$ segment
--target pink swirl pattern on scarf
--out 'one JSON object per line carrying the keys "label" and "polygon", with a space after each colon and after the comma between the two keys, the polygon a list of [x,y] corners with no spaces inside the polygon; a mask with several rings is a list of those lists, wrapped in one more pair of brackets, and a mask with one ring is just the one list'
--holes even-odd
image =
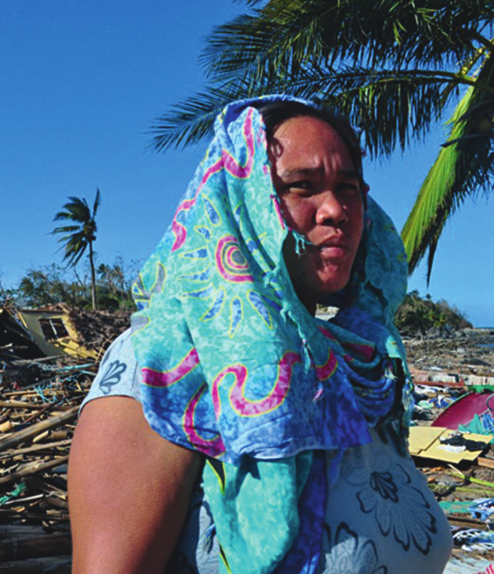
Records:
{"label": "pink swirl pattern on scarf", "polygon": [[318,380],[323,381],[327,380],[333,375],[336,370],[338,363],[335,353],[329,348],[328,358],[325,364],[318,366],[316,364],[315,368]]}
{"label": "pink swirl pattern on scarf", "polygon": [[290,352],[286,352],[278,363],[278,375],[271,390],[266,397],[255,401],[245,398],[245,388],[248,376],[248,369],[243,365],[233,365],[223,369],[213,382],[212,396],[217,420],[221,413],[221,402],[219,394],[219,386],[226,376],[230,374],[234,376],[235,380],[229,394],[230,403],[235,412],[241,416],[250,417],[259,416],[275,410],[282,404],[286,397],[290,388],[293,365],[301,362],[301,358],[298,353]]}
{"label": "pink swirl pattern on scarf", "polygon": [[[249,268],[248,264],[238,246],[238,239],[231,235],[229,235],[220,239],[217,245],[215,256],[216,264],[219,272],[222,277],[228,281],[233,282],[253,282],[253,278],[251,274],[247,272]],[[232,255],[237,252],[240,253],[245,263],[240,264],[234,261]]]}
{"label": "pink swirl pattern on scarf", "polygon": [[211,457],[220,457],[226,450],[221,436],[218,433],[213,439],[205,439],[199,435],[196,429],[195,416],[196,406],[207,389],[207,385],[205,382],[192,397],[185,410],[183,418],[183,429],[188,439],[193,446]]}
{"label": "pink swirl pattern on scarf", "polygon": [[178,382],[195,369],[199,364],[199,358],[196,349],[192,348],[190,352],[186,356],[173,370],[161,372],[148,368],[142,368],[143,379],[143,383],[148,386],[159,388],[169,387]]}

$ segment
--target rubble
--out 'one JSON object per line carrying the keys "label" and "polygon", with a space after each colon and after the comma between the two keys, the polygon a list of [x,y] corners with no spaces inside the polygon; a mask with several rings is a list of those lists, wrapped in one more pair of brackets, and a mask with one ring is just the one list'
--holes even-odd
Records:
{"label": "rubble", "polygon": [[4,572],[25,574],[51,572],[62,574],[69,574],[71,570],[71,546],[67,497],[67,466],[69,450],[80,404],[87,391],[96,372],[95,362],[79,364],[73,359],[52,359],[45,361],[5,361],[0,368],[0,383],[2,390],[0,408],[0,574]]}
{"label": "rubble", "polygon": [[446,332],[440,337],[435,331],[433,336],[427,334],[416,338],[404,338],[409,363],[418,370],[431,372],[430,375],[443,373],[456,379],[461,378],[466,379],[468,376],[494,378],[494,329],[464,329],[459,331]]}
{"label": "rubble", "polygon": [[[446,455],[431,447],[432,441],[426,445],[430,451],[416,449],[415,462],[426,476],[430,487],[446,514],[452,528],[454,546],[453,557],[445,572],[449,574],[460,572],[494,572],[494,522],[486,503],[494,499],[494,448],[488,441],[494,436],[487,433],[493,429],[489,400],[477,401],[483,411],[472,415],[469,420],[456,426],[462,436],[485,437],[487,446],[481,451],[464,455],[459,450],[456,456]],[[434,425],[449,420],[448,428],[452,428],[451,422],[454,418],[443,415],[449,407],[451,411],[469,393],[494,393],[494,329],[465,329],[460,331],[445,333],[436,330],[418,338],[404,340],[410,368],[415,384],[416,403],[413,423],[420,426]],[[446,430],[436,427],[432,434],[442,435]],[[458,459],[452,465],[446,461],[447,457]],[[482,434],[466,435],[468,431]],[[430,454],[431,458],[424,458],[424,454]]]}
{"label": "rubble", "polygon": [[[24,574],[45,573],[69,574],[71,570],[71,546],[67,494],[67,465],[70,446],[80,405],[88,390],[97,371],[97,365],[107,347],[129,324],[130,312],[108,313],[100,311],[74,310],[65,305],[58,305],[36,310],[1,310],[0,371],[0,574],[5,572]],[[41,321],[49,322],[53,330],[53,338],[46,337],[46,328]],[[45,350],[58,350],[55,357]],[[73,350],[84,349],[83,353]],[[54,346],[61,342],[59,349]]]}
{"label": "rubble", "polygon": [[70,317],[79,335],[80,339],[88,349],[95,350],[106,349],[116,337],[128,328],[130,324],[131,311],[123,311],[113,312],[73,309],[70,312]]}
{"label": "rubble", "polygon": [[97,360],[116,337],[128,327],[131,311],[108,312],[97,310],[74,309],[64,304],[57,304],[33,309],[24,309],[20,308],[10,309],[0,307],[0,359],[10,360],[23,359],[38,359],[42,357],[49,357],[69,355],[78,358]]}

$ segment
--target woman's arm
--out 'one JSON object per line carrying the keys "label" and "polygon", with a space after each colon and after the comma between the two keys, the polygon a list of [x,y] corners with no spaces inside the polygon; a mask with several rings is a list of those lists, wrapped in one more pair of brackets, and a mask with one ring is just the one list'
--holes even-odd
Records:
{"label": "woman's arm", "polygon": [[69,504],[73,542],[73,574],[161,574],[176,543],[186,516],[191,495],[202,465],[202,456],[173,444],[158,436],[149,426],[143,415],[141,404],[130,397],[115,396],[91,401],[84,408],[77,426],[71,450],[68,475],[69,487]]}

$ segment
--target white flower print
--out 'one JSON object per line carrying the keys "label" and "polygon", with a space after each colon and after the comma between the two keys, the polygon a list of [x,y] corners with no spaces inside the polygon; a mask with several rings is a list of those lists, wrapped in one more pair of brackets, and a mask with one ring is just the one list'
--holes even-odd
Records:
{"label": "white flower print", "polygon": [[336,532],[332,532],[330,526],[325,524],[325,534],[330,549],[325,558],[325,564],[322,560],[317,574],[329,573],[334,574],[387,574],[388,570],[386,566],[378,565],[378,557],[375,543],[368,539],[359,539],[358,535],[350,529],[351,528],[343,521],[338,527]]}
{"label": "white flower print", "polygon": [[345,468],[341,476],[356,488],[356,495],[362,512],[374,515],[382,536],[393,535],[394,539],[407,551],[411,548],[412,544],[424,555],[428,554],[433,541],[431,535],[437,532],[436,521],[428,502],[421,491],[414,486],[410,475],[401,464],[391,461],[390,457],[383,451],[379,451],[370,465],[365,465],[355,456]]}

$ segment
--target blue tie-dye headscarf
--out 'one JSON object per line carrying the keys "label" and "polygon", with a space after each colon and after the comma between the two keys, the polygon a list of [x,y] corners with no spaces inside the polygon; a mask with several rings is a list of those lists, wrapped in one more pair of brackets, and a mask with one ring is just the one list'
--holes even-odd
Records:
{"label": "blue tie-dye headscarf", "polygon": [[[326,488],[324,463],[319,451],[334,453],[331,475],[334,482],[344,450],[371,442],[369,427],[386,426],[402,444],[411,410],[410,387],[403,346],[393,323],[394,311],[405,295],[407,267],[403,245],[390,219],[370,197],[367,202],[365,228],[351,281],[351,298],[332,321],[326,322],[311,316],[296,295],[282,257],[282,244],[290,231],[283,219],[270,174],[265,127],[260,113],[245,100],[229,104],[216,121],[214,138],[173,218],[172,225],[139,275],[132,291],[139,310],[132,318],[134,348],[143,376],[142,396],[145,415],[153,428],[167,440],[208,455],[203,478],[215,521],[224,572],[242,573],[313,572],[319,559]],[[283,96],[268,96],[263,101],[293,99]]]}

